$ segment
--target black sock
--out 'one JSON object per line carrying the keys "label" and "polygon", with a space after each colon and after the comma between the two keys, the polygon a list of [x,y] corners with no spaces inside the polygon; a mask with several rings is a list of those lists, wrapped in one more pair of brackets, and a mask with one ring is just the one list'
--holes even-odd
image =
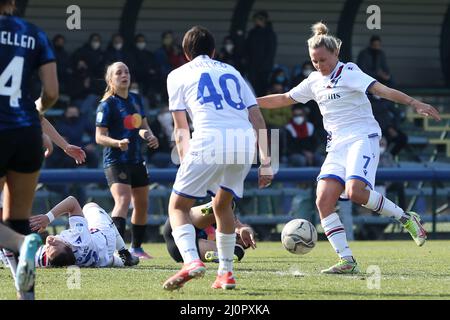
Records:
{"label": "black sock", "polygon": [[126,219],[121,217],[112,217],[112,219],[115,225],[118,230],[118,231],[122,238],[124,238],[125,231],[126,227]]}
{"label": "black sock", "polygon": [[132,224],[131,233],[132,231],[132,248],[140,248],[145,239],[146,231],[146,225],[138,225]]}
{"label": "black sock", "polygon": [[9,227],[16,232],[25,235],[27,235],[31,233],[31,230],[29,224],[29,220],[11,220],[7,219],[9,220],[4,221],[4,224]]}
{"label": "black sock", "polygon": [[245,252],[244,248],[240,245],[236,244],[234,250],[234,254],[237,256],[239,261],[241,261],[245,254]]}

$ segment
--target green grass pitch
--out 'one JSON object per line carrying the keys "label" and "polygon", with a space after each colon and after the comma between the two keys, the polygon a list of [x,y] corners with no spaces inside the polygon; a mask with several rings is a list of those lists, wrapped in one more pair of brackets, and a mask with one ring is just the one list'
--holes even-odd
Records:
{"label": "green grass pitch", "polygon": [[[280,242],[260,242],[256,250],[248,250],[243,261],[235,265],[235,272],[238,286],[234,291],[214,290],[210,288],[215,276],[217,264],[211,263],[207,264],[208,271],[203,279],[189,281],[182,290],[168,293],[162,289],[162,283],[181,267],[170,259],[163,244],[148,244],[144,247],[156,258],[142,262],[137,267],[120,269],[81,269],[80,289],[69,289],[67,284],[73,283],[73,275],[66,269],[39,269],[37,273],[36,299],[74,299],[78,300],[123,299],[191,299],[195,300],[210,299],[252,300],[273,299],[291,300],[330,299],[450,299],[450,241],[428,241],[421,249],[412,241],[386,241],[354,242],[350,244],[354,254],[361,268],[362,274],[355,276],[320,275],[320,270],[338,261],[328,241],[321,241],[308,255],[300,256],[291,254],[283,249]],[[9,270],[0,268],[0,299],[15,299],[15,292]],[[379,282],[377,276],[377,270],[380,272]]]}

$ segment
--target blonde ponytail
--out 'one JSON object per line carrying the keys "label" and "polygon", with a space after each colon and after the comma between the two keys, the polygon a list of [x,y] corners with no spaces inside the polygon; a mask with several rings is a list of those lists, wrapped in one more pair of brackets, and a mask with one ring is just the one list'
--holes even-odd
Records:
{"label": "blonde ponytail", "polygon": [[337,50],[339,52],[342,42],[341,40],[334,36],[328,33],[328,28],[325,24],[321,22],[316,22],[312,27],[313,36],[308,39],[308,45],[309,49],[315,49],[324,46],[328,50],[333,53]]}

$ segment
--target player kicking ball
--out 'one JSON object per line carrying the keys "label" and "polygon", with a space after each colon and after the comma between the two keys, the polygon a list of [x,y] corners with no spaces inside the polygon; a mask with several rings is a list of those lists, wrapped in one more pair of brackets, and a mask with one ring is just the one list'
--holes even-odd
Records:
{"label": "player kicking ball", "polygon": [[[182,46],[184,53],[189,62],[170,73],[167,80],[169,99],[169,108],[174,120],[174,133],[181,164],[177,174],[169,202],[168,212],[174,240],[182,257],[184,264],[181,270],[164,282],[163,288],[170,291],[181,288],[189,280],[202,277],[207,269],[197,253],[195,229],[190,218],[189,213],[197,199],[202,199],[209,194],[214,196],[213,209],[217,224],[216,237],[219,265],[217,276],[212,288],[233,289],[236,285],[233,270],[233,260],[236,238],[232,201],[243,196],[244,180],[250,169],[254,158],[257,139],[259,144],[260,158],[261,163],[266,172],[259,171],[259,187],[268,186],[273,178],[268,155],[263,146],[267,146],[267,135],[254,135],[266,128],[265,123],[253,94],[240,74],[234,67],[212,59],[215,53],[215,41],[213,36],[206,28],[195,26],[184,34]],[[186,112],[188,112],[193,124],[194,132],[191,141]]]}
{"label": "player kicking ball", "polygon": [[[69,214],[69,222],[70,228],[55,236],[48,236],[46,240],[46,245],[39,248],[36,254],[36,265],[42,267],[60,267],[74,265],[82,267],[114,267],[133,266],[139,264],[139,258],[132,256],[130,252],[126,249],[125,244],[110,216],[97,204],[92,202],[87,203],[82,209],[76,198],[69,196],[54,207],[46,215],[38,215],[30,217],[30,226],[33,231],[38,231],[46,228],[55,218],[67,213]],[[119,257],[113,255],[117,249]]]}
{"label": "player kicking ball", "polygon": [[308,40],[310,58],[317,71],[313,72],[297,86],[287,93],[270,95],[256,99],[262,108],[279,108],[297,103],[305,103],[314,99],[318,104],[323,117],[324,127],[328,132],[327,155],[318,178],[316,203],[321,219],[321,223],[327,237],[340,259],[338,263],[321,272],[329,274],[352,274],[360,272],[348,244],[344,228],[335,209],[336,202],[342,193],[353,202],[372,210],[381,215],[394,218],[409,232],[418,246],[422,246],[426,239],[426,232],[421,224],[419,215],[414,212],[407,212],[373,189],[380,154],[379,145],[381,130],[372,113],[371,105],[366,94],[368,92],[397,103],[411,106],[420,114],[440,120],[439,114],[435,108],[419,101],[399,91],[385,86],[361,71],[355,63],[342,63],[338,59],[341,41],[328,33],[327,27],[322,23],[318,23],[313,26],[314,35]]}

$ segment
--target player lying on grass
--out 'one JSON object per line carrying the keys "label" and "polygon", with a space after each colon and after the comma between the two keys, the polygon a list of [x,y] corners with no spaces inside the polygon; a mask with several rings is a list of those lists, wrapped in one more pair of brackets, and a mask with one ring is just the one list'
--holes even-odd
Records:
{"label": "player lying on grass", "polygon": [[[215,238],[215,229],[213,226],[216,222],[212,206],[212,201],[206,204],[194,207],[189,211],[189,216],[195,229],[196,243],[197,251],[202,261],[207,262],[219,262],[217,248]],[[241,261],[245,254],[245,249],[250,248],[256,249],[254,233],[253,229],[249,226],[240,222],[236,216],[235,221],[236,242],[234,250],[234,262]],[[183,262],[183,260],[172,234],[172,229],[168,218],[163,228],[163,236],[166,243],[167,249],[171,257],[177,262]],[[233,201],[233,212],[235,206]]]}
{"label": "player lying on grass", "polygon": [[[43,267],[59,267],[72,265],[76,265],[82,267],[115,267],[132,266],[139,263],[139,259],[131,255],[126,248],[123,240],[109,215],[97,204],[92,202],[87,203],[82,209],[76,198],[69,196],[54,207],[46,215],[38,215],[30,217],[30,226],[33,231],[38,231],[46,228],[55,218],[67,213],[69,214],[69,229],[63,231],[59,234],[55,236],[48,236],[45,245],[40,247],[36,255],[36,265]],[[119,257],[113,255],[117,249]]]}

